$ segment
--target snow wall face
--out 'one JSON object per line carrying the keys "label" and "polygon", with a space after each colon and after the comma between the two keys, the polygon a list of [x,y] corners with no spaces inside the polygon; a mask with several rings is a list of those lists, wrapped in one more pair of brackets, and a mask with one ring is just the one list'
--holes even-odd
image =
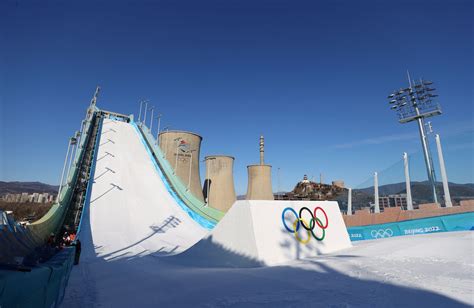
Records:
{"label": "snow wall face", "polygon": [[[351,247],[351,242],[337,202],[333,201],[278,201],[256,200],[247,200],[243,201],[237,201],[209,236],[213,243],[221,246],[225,249],[242,256],[269,265],[274,265],[297,259],[306,258],[328,253]],[[315,208],[317,220],[314,218]]]}

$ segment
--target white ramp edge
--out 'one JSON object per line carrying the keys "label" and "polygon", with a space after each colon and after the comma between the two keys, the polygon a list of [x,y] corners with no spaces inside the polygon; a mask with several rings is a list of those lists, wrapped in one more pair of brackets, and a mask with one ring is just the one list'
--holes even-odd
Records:
{"label": "white ramp edge", "polygon": [[[192,258],[204,257],[209,263],[215,261],[229,265],[240,266],[240,263],[272,266],[295,260],[308,258],[335,252],[352,247],[350,239],[337,202],[333,201],[282,201],[247,200],[235,202],[229,211],[210,234],[184,254]],[[314,225],[313,233],[302,227],[301,219],[309,230]],[[317,207],[316,216],[319,221],[310,222]],[[293,232],[295,225],[299,232]],[[227,258],[227,262],[218,258]]]}

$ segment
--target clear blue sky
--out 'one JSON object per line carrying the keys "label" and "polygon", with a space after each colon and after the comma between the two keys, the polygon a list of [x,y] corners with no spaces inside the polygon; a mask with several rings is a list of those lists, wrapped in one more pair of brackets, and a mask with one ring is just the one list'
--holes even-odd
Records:
{"label": "clear blue sky", "polygon": [[421,149],[415,124],[398,125],[395,114],[389,109],[385,97],[394,89],[406,85],[406,69],[414,76],[435,80],[444,115],[433,119],[433,127],[442,137],[450,180],[456,182],[474,182],[473,65],[473,2],[469,0],[434,1],[163,1],[6,1],[0,3],[0,101],[0,180],[36,180],[53,184],[58,183],[69,136],[78,129],[96,84],[103,88],[98,107],[124,113],[138,113],[138,99],[147,97],[163,114],[163,125],[196,132],[203,136],[202,154],[228,154],[237,157],[234,170],[237,193],[245,193],[247,182],[246,165],[258,162],[258,136],[263,133],[266,143],[266,161],[274,167],[274,191],[277,187],[276,170],[280,167],[281,189],[290,189],[305,174],[317,177],[322,171],[325,180],[344,179],[348,185],[355,187],[377,170],[383,170],[400,160],[403,151],[414,153]]}

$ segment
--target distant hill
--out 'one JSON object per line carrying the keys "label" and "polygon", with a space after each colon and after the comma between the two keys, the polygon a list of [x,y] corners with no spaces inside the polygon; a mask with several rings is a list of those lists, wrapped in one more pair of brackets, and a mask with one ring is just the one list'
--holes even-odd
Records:
{"label": "distant hill", "polygon": [[[422,182],[412,182],[411,186],[413,202],[417,204],[432,202],[431,189],[428,181]],[[449,185],[451,197],[456,202],[463,199],[474,199],[474,183],[463,184],[451,183],[450,181]],[[373,200],[374,189],[373,186],[361,189],[353,189],[353,204],[356,209],[363,206],[367,206],[374,201]],[[397,183],[379,186],[379,195],[382,196],[393,194],[402,194],[406,193],[405,182]],[[347,193],[336,198],[343,206],[344,209],[347,204]],[[440,197],[443,193],[442,183],[438,182],[436,185],[438,194]]]}
{"label": "distant hill", "polygon": [[24,192],[31,193],[42,193],[44,192],[56,194],[60,186],[51,185],[39,182],[8,182],[0,181],[0,195],[3,195],[9,193],[15,194]]}

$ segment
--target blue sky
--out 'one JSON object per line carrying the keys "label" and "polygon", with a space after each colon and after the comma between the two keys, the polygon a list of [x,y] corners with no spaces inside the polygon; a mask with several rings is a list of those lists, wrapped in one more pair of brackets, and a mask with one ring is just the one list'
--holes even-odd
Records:
{"label": "blue sky", "polygon": [[394,89],[406,85],[406,69],[414,76],[435,80],[444,115],[432,119],[434,130],[442,136],[449,179],[455,182],[474,182],[473,99],[473,1],[133,1],[3,1],[0,5],[1,46],[0,51],[0,180],[36,180],[53,184],[58,183],[68,138],[79,126],[96,85],[101,84],[102,91],[98,104],[100,108],[125,113],[138,113],[138,99],[148,98],[163,115],[162,125],[197,132],[203,136],[202,157],[209,154],[226,154],[235,156],[235,178],[237,193],[245,193],[247,182],[246,166],[258,162],[258,137],[263,133],[266,141],[266,161],[274,167],[274,191],[278,185],[276,170],[280,167],[280,189],[289,190],[305,174],[317,177],[322,172],[326,181],[341,179],[354,188],[378,170],[383,170],[400,160],[404,150],[417,156],[421,148],[415,123],[400,125],[385,98]]}

